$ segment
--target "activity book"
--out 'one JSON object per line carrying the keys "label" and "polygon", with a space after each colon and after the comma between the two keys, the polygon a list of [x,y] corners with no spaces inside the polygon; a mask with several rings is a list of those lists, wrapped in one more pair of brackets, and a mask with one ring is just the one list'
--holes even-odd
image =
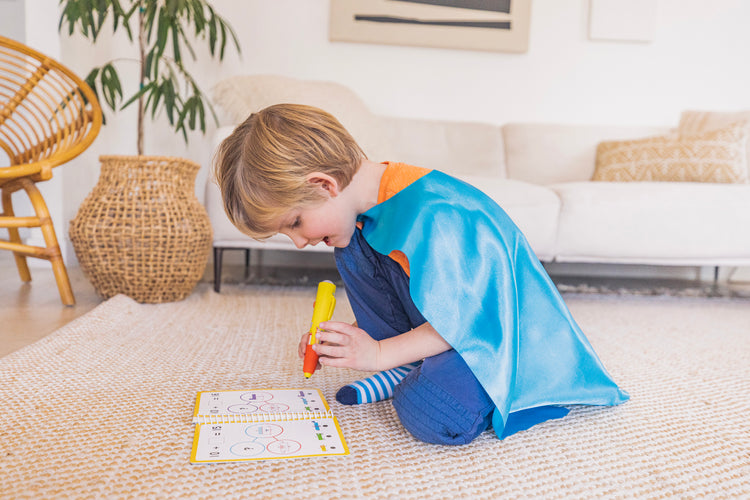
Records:
{"label": "activity book", "polygon": [[349,451],[338,422],[319,389],[259,389],[257,390],[207,391],[198,393],[193,418],[196,427],[190,459],[191,463],[229,462],[338,455],[348,455]]}

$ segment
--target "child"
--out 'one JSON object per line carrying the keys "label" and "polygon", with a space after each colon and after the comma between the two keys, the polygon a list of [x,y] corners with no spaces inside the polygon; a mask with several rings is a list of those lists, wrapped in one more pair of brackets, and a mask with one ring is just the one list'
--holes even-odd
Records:
{"label": "child", "polygon": [[[372,379],[341,388],[336,399],[348,405],[388,397],[393,393],[393,404],[404,427],[419,440],[441,444],[467,444],[491,425],[500,439],[550,418],[562,418],[569,410],[559,405],[616,405],[628,399],[607,373],[520,231],[498,205],[478,190],[442,173],[397,163],[376,163],[368,160],[352,137],[335,118],[318,108],[281,103],[251,115],[220,145],[214,169],[229,219],[244,232],[258,240],[282,232],[300,248],[321,242],[334,247],[335,259],[357,321],[355,325],[332,321],[322,323],[317,350],[322,365],[383,372]],[[308,339],[304,335],[298,348],[302,356]]]}

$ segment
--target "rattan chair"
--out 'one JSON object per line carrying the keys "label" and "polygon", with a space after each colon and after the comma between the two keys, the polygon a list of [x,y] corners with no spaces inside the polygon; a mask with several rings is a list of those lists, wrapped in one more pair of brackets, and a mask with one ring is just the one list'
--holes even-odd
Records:
{"label": "rattan chair", "polygon": [[[35,183],[52,178],[52,168],[65,163],[83,152],[92,142],[100,130],[102,119],[101,109],[92,90],[78,77],[68,69],[45,55],[8,38],[0,37],[0,149],[0,188],[2,199],[2,212],[0,216],[0,228],[8,228],[9,240],[0,239],[0,249],[12,250],[21,279],[26,283],[32,279],[26,260],[27,256],[50,260],[62,301],[66,305],[74,305],[75,301],[47,205]],[[30,216],[14,215],[11,196],[16,191],[27,193],[35,214]],[[41,227],[46,247],[24,244],[19,235],[19,228],[30,228]]]}

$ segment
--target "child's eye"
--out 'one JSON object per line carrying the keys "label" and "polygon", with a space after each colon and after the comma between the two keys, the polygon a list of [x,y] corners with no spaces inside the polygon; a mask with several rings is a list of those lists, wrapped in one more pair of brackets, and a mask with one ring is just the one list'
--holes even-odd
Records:
{"label": "child's eye", "polygon": [[301,219],[298,215],[293,221],[291,225],[289,226],[293,229],[299,227],[299,226],[301,223]]}

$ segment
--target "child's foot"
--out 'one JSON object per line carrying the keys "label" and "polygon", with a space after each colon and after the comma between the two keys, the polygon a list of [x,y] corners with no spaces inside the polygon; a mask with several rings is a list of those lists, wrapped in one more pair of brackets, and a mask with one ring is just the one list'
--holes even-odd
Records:
{"label": "child's foot", "polygon": [[419,365],[419,363],[412,363],[403,366],[377,373],[367,378],[352,383],[341,388],[336,394],[336,398],[341,404],[350,405],[375,402],[391,398],[395,388],[407,374]]}

